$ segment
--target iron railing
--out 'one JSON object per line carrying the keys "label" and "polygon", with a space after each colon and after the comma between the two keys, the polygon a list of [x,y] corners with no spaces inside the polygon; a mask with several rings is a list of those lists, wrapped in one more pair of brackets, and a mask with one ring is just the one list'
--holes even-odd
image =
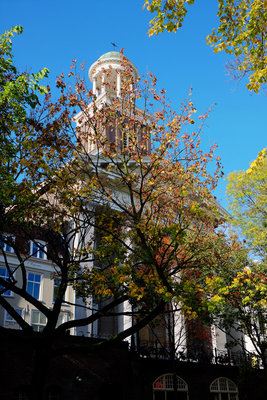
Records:
{"label": "iron railing", "polygon": [[220,349],[214,348],[213,351],[211,350],[203,352],[204,351],[197,351],[191,352],[185,347],[181,347],[175,352],[170,349],[171,348],[161,346],[159,343],[154,343],[153,345],[144,343],[144,344],[138,346],[135,350],[140,357],[143,358],[164,359],[169,360],[174,359],[178,361],[187,362],[205,363],[223,365],[236,366],[240,365],[246,361],[250,363],[254,367],[260,367],[261,363],[259,357],[253,354],[248,354],[243,351],[235,351],[228,349]]}

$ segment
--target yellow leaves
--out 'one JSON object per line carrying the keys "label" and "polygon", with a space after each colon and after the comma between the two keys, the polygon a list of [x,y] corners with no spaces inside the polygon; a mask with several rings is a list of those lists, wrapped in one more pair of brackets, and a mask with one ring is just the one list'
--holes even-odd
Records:
{"label": "yellow leaves", "polygon": [[229,199],[229,203],[234,217],[230,223],[239,227],[247,241],[247,246],[251,246],[253,248],[254,252],[264,256],[264,248],[267,238],[267,232],[265,223],[267,208],[267,164],[266,149],[263,149],[259,154],[255,161],[250,164],[250,168],[246,172],[242,171],[230,173],[228,177],[227,194]]}
{"label": "yellow leaves", "polygon": [[[234,71],[234,77],[241,77],[246,73],[249,77],[248,90],[252,90],[256,93],[260,90],[261,86],[267,82],[266,52],[267,32],[266,27],[267,13],[266,0],[239,1],[234,6],[234,1],[222,0],[218,0],[219,6],[218,16],[219,24],[217,31],[213,28],[212,32],[206,39],[207,44],[213,46],[215,54],[221,51],[232,54],[238,57],[236,67],[233,63]],[[195,0],[145,0],[143,7],[147,9],[150,13],[155,13],[155,17],[150,21],[149,32],[149,36],[160,33],[164,31],[171,32],[175,32],[181,27],[187,12],[187,6],[193,4]]]}
{"label": "yellow leaves", "polygon": [[251,300],[252,299],[248,296],[247,296],[242,300],[242,304],[245,305],[247,305]]}
{"label": "yellow leaves", "polygon": [[221,302],[223,299],[222,297],[218,295],[214,295],[211,300],[211,302],[215,304],[215,305]]}
{"label": "yellow leaves", "polygon": [[143,287],[141,287],[137,286],[134,282],[130,282],[129,287],[129,296],[132,298],[137,299],[135,300],[140,301],[143,297],[145,293],[145,291]]}
{"label": "yellow leaves", "polygon": [[146,0],[143,6],[143,10],[145,8],[152,13],[156,13],[156,16],[150,21],[149,36],[163,32],[165,30],[168,32],[176,32],[178,28],[182,26],[182,23],[187,12],[186,5],[190,5],[194,3],[194,0],[167,0],[163,2],[163,0]]}
{"label": "yellow leaves", "polygon": [[200,207],[198,203],[196,202],[195,202],[191,204],[190,209],[191,213],[194,214],[198,214],[200,211]]}
{"label": "yellow leaves", "polygon": [[162,285],[160,288],[159,286],[156,290],[157,293],[159,294],[163,294],[165,290],[165,289]]}
{"label": "yellow leaves", "polygon": [[259,152],[257,157],[256,160],[252,161],[250,165],[250,167],[246,172],[247,174],[251,174],[255,172],[264,165],[267,161],[267,148],[265,148]]}
{"label": "yellow leaves", "polygon": [[266,308],[267,306],[267,300],[265,299],[260,299],[262,300],[258,301],[258,305],[261,307]]}
{"label": "yellow leaves", "polygon": [[206,278],[206,294],[209,294],[209,308],[211,312],[219,311],[224,312],[223,310],[229,308],[233,311],[239,312],[241,308],[243,313],[249,312],[248,306],[258,310],[266,308],[267,292],[267,280],[265,274],[257,267],[253,271],[247,268],[239,271],[233,276],[229,276],[229,272],[225,272],[224,277],[211,277]]}
{"label": "yellow leaves", "polygon": [[196,311],[193,311],[192,307],[189,306],[185,304],[183,304],[182,307],[182,312],[184,316],[186,321],[188,321],[193,320],[198,318],[198,315]]}

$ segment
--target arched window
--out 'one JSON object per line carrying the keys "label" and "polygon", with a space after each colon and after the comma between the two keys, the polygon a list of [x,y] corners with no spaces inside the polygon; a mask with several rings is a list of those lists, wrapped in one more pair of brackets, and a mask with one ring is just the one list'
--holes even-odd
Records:
{"label": "arched window", "polygon": [[28,387],[25,385],[19,385],[16,389],[14,395],[14,400],[27,400],[29,399],[28,392]]}
{"label": "arched window", "polygon": [[177,376],[174,376],[174,374],[166,374],[159,377],[154,381],[153,386],[153,400],[172,400],[174,397],[174,392],[176,388],[178,395],[178,399],[185,400],[189,400],[188,393],[188,386],[184,380]]}
{"label": "arched window", "polygon": [[213,395],[213,400],[238,400],[238,389],[236,384],[229,379],[224,377],[220,377],[212,382],[210,386],[210,391]]}
{"label": "arched window", "polygon": [[61,396],[61,391],[59,387],[55,385],[51,385],[53,386],[48,387],[47,393],[47,397],[46,395],[47,400],[60,400]]}

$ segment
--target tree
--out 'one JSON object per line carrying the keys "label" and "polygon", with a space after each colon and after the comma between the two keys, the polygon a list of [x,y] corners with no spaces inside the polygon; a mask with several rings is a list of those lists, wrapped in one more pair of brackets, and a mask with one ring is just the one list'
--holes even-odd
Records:
{"label": "tree", "polygon": [[[229,64],[229,70],[234,77],[241,78],[246,75],[250,76],[247,88],[257,93],[261,87],[263,87],[267,80],[266,57],[266,30],[267,16],[266,12],[267,6],[265,0],[248,0],[244,1],[226,0],[218,0],[219,10],[217,14],[219,21],[219,25],[216,31],[214,28],[212,32],[207,38],[207,43],[214,47],[214,52],[224,51],[235,56],[235,61]],[[159,0],[146,0],[144,6],[152,13],[156,13],[156,16],[150,22],[149,36],[163,32],[165,30],[169,32],[176,32],[181,26],[186,15],[188,6],[194,4],[194,0],[169,0],[165,1]]]}
{"label": "tree", "polygon": [[267,324],[266,317],[267,304],[266,299],[267,290],[266,263],[251,261],[248,256],[249,249],[237,239],[237,235],[228,234],[223,241],[218,235],[217,241],[221,241],[216,251],[220,252],[221,264],[212,268],[203,268],[184,272],[182,281],[183,285],[190,287],[195,296],[186,296],[183,301],[183,312],[187,321],[193,321],[193,326],[197,318],[205,324],[215,326],[227,335],[227,346],[232,350],[242,352],[248,359],[252,366],[261,366],[266,368],[266,351],[267,335],[266,328]]}
{"label": "tree", "polygon": [[243,243],[235,242],[236,250],[227,264],[222,265],[218,271],[208,272],[205,276],[203,286],[205,293],[209,294],[205,302],[210,316],[216,324],[230,336],[233,345],[237,344],[245,350],[244,341],[248,337],[252,345],[248,350],[250,357],[255,358],[266,368],[266,292],[267,288],[266,269],[266,221],[267,209],[266,186],[267,170],[266,149],[262,149],[255,161],[251,162],[250,167],[247,171],[232,172],[228,177],[227,193],[232,215],[227,222],[237,228],[244,238]]}
{"label": "tree", "polygon": [[247,241],[248,247],[256,254],[266,261],[266,254],[267,232],[266,222],[267,212],[267,161],[266,148],[259,153],[257,159],[250,164],[250,168],[246,171],[231,172],[228,177],[227,196],[228,194],[229,206],[233,215],[231,222],[234,226],[238,227]]}
{"label": "tree", "polygon": [[[13,190],[13,177],[10,171],[10,167],[9,163],[16,153],[15,145],[12,143],[14,138],[18,134],[17,130],[27,121],[27,109],[33,109],[39,104],[38,93],[44,94],[47,89],[39,84],[40,79],[48,76],[48,69],[46,68],[35,74],[30,74],[25,72],[20,73],[13,63],[12,46],[12,37],[16,34],[21,34],[23,30],[21,26],[15,26],[9,31],[0,36],[0,45],[1,49],[0,58],[0,133],[1,131],[0,142],[1,147],[0,164],[1,204],[7,200],[11,191]],[[9,184],[8,189],[6,183],[7,181]],[[8,193],[4,192],[7,188]]]}
{"label": "tree", "polygon": [[[132,317],[133,324],[114,335],[111,341],[120,341],[137,332],[155,318],[172,299],[178,304],[185,298],[195,296],[191,288],[181,284],[180,275],[182,271],[218,266],[223,260],[216,246],[218,234],[214,229],[221,217],[211,192],[215,187],[221,172],[220,158],[213,174],[208,173],[208,164],[213,158],[215,146],[205,153],[200,148],[200,135],[206,115],[200,117],[200,128],[193,130],[195,109],[190,99],[182,105],[179,113],[172,111],[165,99],[165,91],[156,92],[156,78],[149,74],[143,84],[133,81],[132,65],[121,55],[124,70],[119,97],[113,95],[113,70],[106,70],[105,88],[108,98],[106,103],[101,103],[92,92],[87,90],[84,81],[75,70],[75,60],[69,75],[73,85],[67,84],[62,74],[56,81],[60,91],[58,99],[54,101],[48,87],[43,104],[35,109],[33,113],[12,128],[13,152],[5,165],[11,179],[2,180],[5,195],[1,200],[1,213],[2,241],[12,246],[19,261],[18,268],[22,276],[22,285],[17,282],[5,251],[1,250],[9,276],[7,280],[0,278],[0,303],[25,331],[32,335],[32,328],[16,311],[3,295],[5,290],[12,290],[14,294],[24,299],[45,315],[47,322],[41,334],[43,341],[37,350],[32,387],[32,397],[40,395],[49,363],[50,350],[55,338],[73,327],[88,325],[106,316],[123,315]],[[43,303],[27,292],[27,261],[30,255],[21,243],[32,239],[38,248],[37,231],[47,244],[47,254],[54,268],[55,276],[60,279],[58,294],[52,307]],[[86,318],[74,319],[57,325],[67,285],[72,285],[80,298],[94,297],[98,303],[98,311],[85,303],[90,312]],[[4,235],[7,229],[16,234],[19,241]],[[106,346],[107,342],[100,339],[97,345]],[[225,258],[230,257],[231,249],[227,247]],[[75,129],[73,117],[78,125]]]}
{"label": "tree", "polygon": [[[266,369],[267,329],[266,313],[267,305],[267,289],[266,266],[249,263],[251,265],[237,272],[224,271],[218,276],[206,277],[206,290],[210,295],[208,309],[216,324],[229,335],[233,346],[238,345],[249,354],[249,358],[253,366],[259,366],[260,364]],[[244,340],[250,339],[252,346],[244,347]]]}
{"label": "tree", "polygon": [[[212,312],[217,311],[220,316],[224,315],[223,325],[228,328],[235,321],[236,329],[249,337],[255,349],[256,354],[261,360],[262,364],[266,367],[266,283],[266,233],[267,199],[266,195],[267,167],[266,149],[263,149],[255,160],[250,164],[250,168],[246,171],[231,172],[228,177],[227,193],[232,216],[229,222],[238,229],[244,238],[243,257],[238,251],[233,264],[232,272],[221,269],[222,273],[210,282],[213,292],[210,308]],[[249,260],[247,253],[249,252],[254,261]]]}

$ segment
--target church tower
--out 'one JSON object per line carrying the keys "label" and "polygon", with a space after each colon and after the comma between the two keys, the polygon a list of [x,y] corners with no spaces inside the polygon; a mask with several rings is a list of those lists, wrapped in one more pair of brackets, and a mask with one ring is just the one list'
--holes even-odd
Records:
{"label": "church tower", "polygon": [[[77,127],[77,136],[86,152],[90,154],[98,154],[100,147],[96,141],[88,122],[90,118],[93,118],[95,111],[114,106],[116,103],[117,107],[115,115],[113,120],[109,120],[105,126],[100,126],[96,129],[101,132],[104,142],[106,139],[106,145],[113,149],[118,155],[123,149],[128,146],[129,140],[127,136],[127,129],[129,129],[129,116],[131,112],[122,110],[121,104],[123,95],[122,90],[125,85],[125,77],[128,76],[127,84],[130,93],[136,83],[139,79],[139,75],[136,67],[121,53],[115,51],[111,51],[104,54],[96,61],[91,65],[88,74],[93,87],[92,89],[94,101],[89,104],[86,113],[82,111],[74,117]],[[135,118],[136,133],[137,146],[144,142],[144,135],[147,135],[147,131],[146,124],[141,124],[137,117],[138,109],[135,105],[135,110],[136,114],[131,118]],[[150,138],[143,146],[147,154],[150,150]]]}
{"label": "church tower", "polygon": [[123,73],[125,69],[125,62],[127,62],[131,68],[133,81],[133,85],[139,77],[138,71],[134,65],[121,53],[115,51],[111,51],[102,55],[97,61],[93,63],[89,70],[89,78],[93,85],[93,94],[97,96],[97,101],[107,101],[111,97],[120,97],[121,93],[121,82]]}

